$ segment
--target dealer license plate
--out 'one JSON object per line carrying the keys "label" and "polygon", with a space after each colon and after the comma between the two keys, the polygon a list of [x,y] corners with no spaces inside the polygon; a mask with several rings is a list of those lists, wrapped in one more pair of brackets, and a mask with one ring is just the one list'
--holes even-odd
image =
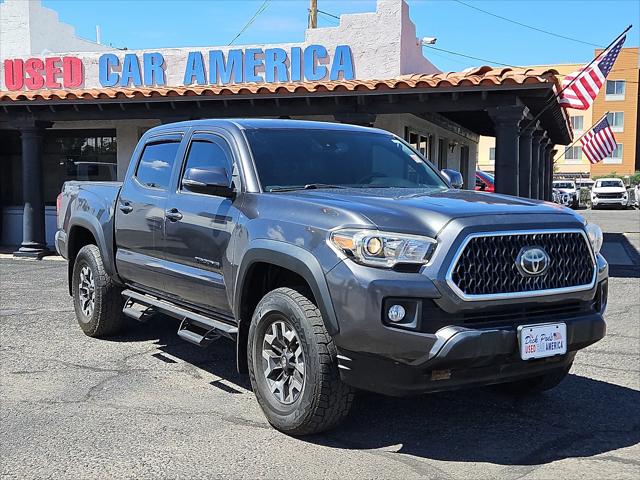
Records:
{"label": "dealer license plate", "polygon": [[520,350],[520,355],[523,360],[547,357],[566,354],[567,349],[566,340],[566,324],[562,323],[553,323],[555,324],[532,325],[524,325],[518,327],[518,335]]}

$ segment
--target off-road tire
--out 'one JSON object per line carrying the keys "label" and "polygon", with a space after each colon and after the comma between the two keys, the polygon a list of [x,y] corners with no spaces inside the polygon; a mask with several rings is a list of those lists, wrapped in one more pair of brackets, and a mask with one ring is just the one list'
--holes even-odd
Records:
{"label": "off-road tire", "polygon": [[[105,270],[103,261],[98,247],[94,245],[86,245],[78,253],[75,259],[72,277],[72,292],[76,317],[81,328],[85,334],[91,337],[104,337],[113,335],[121,331],[125,324],[125,318],[122,313],[124,300],[121,294],[121,289],[112,280]],[[91,315],[87,315],[82,309],[80,295],[80,278],[83,267],[88,267],[91,271],[95,285],[94,296],[94,307]]]}
{"label": "off-road tire", "polygon": [[519,395],[534,395],[551,389],[559,385],[566,377],[571,369],[572,363],[567,366],[552,370],[542,375],[522,380],[496,385],[502,390],[508,393]]}
{"label": "off-road tire", "polygon": [[[335,427],[348,415],[354,396],[354,390],[340,380],[336,348],[331,337],[326,330],[319,309],[305,294],[291,288],[278,288],[266,294],[259,303],[254,312],[249,330],[247,351],[250,380],[257,399],[269,423],[277,429],[289,435],[300,436],[318,433]],[[266,331],[276,321],[284,319],[295,330],[303,350],[305,370],[303,387],[297,399],[293,403],[286,405],[277,399],[268,387],[262,362],[263,343]]]}

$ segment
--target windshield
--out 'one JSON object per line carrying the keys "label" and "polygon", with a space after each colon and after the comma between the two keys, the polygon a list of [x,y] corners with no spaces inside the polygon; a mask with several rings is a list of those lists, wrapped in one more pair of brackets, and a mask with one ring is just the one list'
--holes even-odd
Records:
{"label": "windshield", "polygon": [[444,189],[449,187],[421,157],[393,136],[374,132],[313,129],[297,129],[249,129],[246,133],[263,190],[268,191],[303,188],[382,188],[386,187]]}
{"label": "windshield", "polygon": [[621,180],[600,180],[596,182],[596,187],[623,187],[623,184]]}
{"label": "windshield", "polygon": [[574,186],[573,182],[554,182],[554,188],[558,188],[571,189],[575,188],[575,184]]}

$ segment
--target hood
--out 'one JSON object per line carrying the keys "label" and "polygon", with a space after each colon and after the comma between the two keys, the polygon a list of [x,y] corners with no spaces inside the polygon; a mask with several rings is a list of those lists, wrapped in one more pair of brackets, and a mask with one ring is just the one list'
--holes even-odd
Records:
{"label": "hood", "polygon": [[331,208],[356,214],[364,217],[380,229],[409,233],[420,233],[434,235],[453,219],[464,217],[494,215],[566,214],[575,216],[572,212],[559,205],[552,203],[497,194],[464,190],[425,191],[424,189],[388,188],[360,189],[350,189],[301,190],[276,194],[307,203],[312,203],[321,208]]}

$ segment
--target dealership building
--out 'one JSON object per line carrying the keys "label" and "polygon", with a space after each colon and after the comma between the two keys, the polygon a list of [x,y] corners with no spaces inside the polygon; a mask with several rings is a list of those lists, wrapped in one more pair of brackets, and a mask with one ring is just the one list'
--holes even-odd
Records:
{"label": "dealership building", "polygon": [[378,0],[375,12],[342,15],[337,27],[306,29],[299,43],[142,50],[120,50],[76,37],[73,27],[60,22],[55,11],[42,6],[39,0],[6,0],[0,4],[0,225],[0,244],[17,248],[20,255],[41,256],[51,246],[55,227],[55,201],[64,180],[122,180],[135,145],[143,132],[153,126],[183,120],[216,117],[252,117],[310,119],[373,126],[387,130],[407,140],[437,167],[460,170],[467,186],[473,188],[480,136],[495,137],[496,191],[533,198],[549,198],[554,146],[570,144],[572,134],[569,119],[554,97],[559,85],[555,70],[543,68],[524,69],[480,67],[443,74],[426,57],[418,34],[428,34],[423,24],[417,33],[404,0]]}

